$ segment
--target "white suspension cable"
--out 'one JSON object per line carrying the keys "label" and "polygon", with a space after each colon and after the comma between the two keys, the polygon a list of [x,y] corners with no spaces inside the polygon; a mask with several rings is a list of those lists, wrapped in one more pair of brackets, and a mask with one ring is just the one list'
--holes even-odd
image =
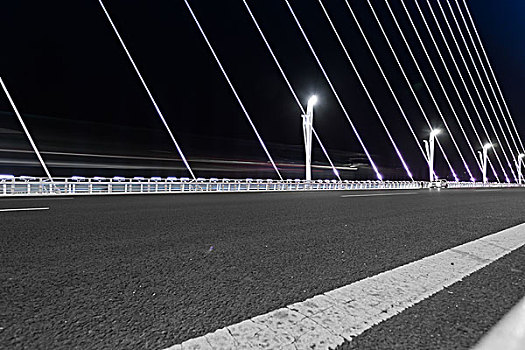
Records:
{"label": "white suspension cable", "polygon": [[[437,110],[447,130],[449,135],[459,154],[464,166],[468,173],[472,182],[474,178],[472,174],[454,137],[442,113],[440,108],[424,76],[405,36],[403,31],[400,26],[394,13],[388,3],[388,0],[384,0],[395,23],[398,30],[402,37],[405,44],[418,71],[419,72],[424,84],[426,87]],[[369,0],[367,0],[370,6],[372,6]]]}
{"label": "white suspension cable", "polygon": [[312,53],[332,91],[338,102],[352,129],[365,153],[372,167],[375,172],[378,179],[383,180],[382,176],[379,172],[367,149],[358,132],[354,124],[350,118],[332,83],[327,74],[309,40],[305,33],[292,8],[288,0],[285,1],[295,21]]}
{"label": "white suspension cable", "polygon": [[[289,81],[266,38],[246,1],[247,0],[243,0],[245,6],[259,32],[280,72],[299,107],[303,115],[307,113],[291,85]],[[338,171],[335,167],[324,146],[320,138],[314,128],[312,126],[312,130],[323,151],[331,166],[334,174],[340,181],[342,181]]]}
{"label": "white suspension cable", "polygon": [[[465,8],[479,43],[490,71],[502,100],[508,114],[508,116],[513,125],[517,138],[521,145],[522,152],[525,151],[525,148],[518,132],[515,125],[505,100],[489,59],[480,36],[478,32],[475,24],[472,17],[469,9],[465,1],[464,2]],[[511,136],[513,142],[519,154],[519,148],[516,142],[513,134],[506,117],[501,108],[498,98],[496,96],[496,101],[498,101],[498,105],[503,116],[503,118]],[[457,2],[458,8],[460,8],[459,2]]]}
{"label": "white suspension cable", "polygon": [[54,182],[52,177],[41,155],[22,118],[8,91],[6,86],[0,76],[0,83],[13,109],[32,147],[47,176],[52,183]]}
{"label": "white suspension cable", "polygon": [[328,13],[321,0],[318,1],[339,42],[358,79],[368,98],[387,135],[391,142],[395,150],[397,155],[401,162],[407,174],[412,181],[414,180],[412,174],[391,134],[378,109],[376,105],[358,71],[345,46]]}
{"label": "white suspension cable", "polygon": [[180,156],[193,179],[197,179],[196,178],[188,162],[174,136],[163,115],[148,87],[139,70],[126,46],[116,27],[104,5],[102,0],[98,0],[105,14],[121,44],[131,63],[135,70],[147,93],[155,109],[161,120],[168,132]]}
{"label": "white suspension cable", "polygon": [[283,179],[275,163],[262,139],[246,109],[229,78],[220,61],[207,37],[200,24],[187,0],[184,0],[185,3],[198,28],[206,42],[220,69],[228,83],[247,119],[258,139],[265,152],[277,174],[282,181]]}
{"label": "white suspension cable", "polygon": [[[466,92],[480,122],[484,131],[488,141],[492,143],[488,132],[483,121],[480,113],[460,70],[453,53],[443,32],[436,15],[429,1],[427,0],[427,3],[440,33],[454,64]],[[468,66],[460,49],[457,41],[439,1],[438,3],[448,28],[452,35],[453,40],[470,77],[473,85],[476,87]],[[469,115],[467,114],[477,137],[481,147],[484,145]],[[497,152],[494,149],[494,153],[505,177],[505,170]],[[488,160],[491,167],[492,171],[498,182],[500,181],[492,163],[489,158]]]}
{"label": "white suspension cable", "polygon": [[[401,3],[416,35],[426,57],[429,63],[441,89],[460,128],[472,152],[477,164],[477,157],[463,128],[462,125],[453,105],[452,104],[438,74],[425,46],[423,42],[408,10],[404,2],[401,0]],[[474,177],[461,152],[460,155],[468,172],[470,176],[471,181],[474,181]],[[445,123],[445,119],[440,110],[439,111],[440,115]],[[450,134],[451,134],[447,124],[445,124],[446,127]],[[390,10],[390,5],[388,5],[388,0],[385,0]],[[391,12],[393,16],[393,12],[391,11]]]}
{"label": "white suspension cable", "polygon": [[[497,114],[489,96],[489,95],[477,66],[469,48],[460,25],[452,8],[449,1],[447,0],[448,5],[452,15],[463,41],[476,72],[484,92],[489,101],[489,103],[491,106],[494,114],[501,128],[501,125],[498,118],[497,119]],[[517,181],[517,179],[506,152],[504,145],[501,141],[495,127],[482,99],[480,98],[481,102],[493,131],[496,137],[497,141],[500,146],[509,168],[515,180]],[[507,183],[511,181],[505,173]],[[467,29],[469,34],[471,32]]]}
{"label": "white suspension cable", "polygon": [[[415,100],[430,130],[434,129],[433,128],[417,96],[395,51],[386,32],[383,27],[373,7],[370,8],[390,49]],[[382,73],[401,111],[404,114],[402,107],[389,83],[373,50],[370,45],[366,36],[357,18],[348,1],[349,0],[345,0],[346,3],[369,49],[373,56],[375,61]],[[459,180],[438,138],[436,138],[439,147],[456,181],[460,181]],[[428,161],[425,152],[423,151],[415,133],[413,133],[424,156],[428,163]]]}
{"label": "white suspension cable", "polygon": [[[437,52],[440,58],[442,64],[446,71],[450,81],[459,100],[464,112],[468,119],[481,148],[484,146],[478,134],[474,124],[467,109],[459,91],[451,74],[447,64],[444,59],[438,44],[437,43],[425,17],[417,0],[414,0],[415,4],[427,30]],[[432,8],[427,0],[427,2],[433,15],[442,38],[454,63],[461,80],[464,82],[460,71],[451,52],[445,37],[435,16]],[[459,119],[456,115],[457,120],[462,132],[468,143],[480,170],[482,172],[482,167],[474,150]],[[491,167],[494,175],[497,178],[495,170],[491,163]]]}

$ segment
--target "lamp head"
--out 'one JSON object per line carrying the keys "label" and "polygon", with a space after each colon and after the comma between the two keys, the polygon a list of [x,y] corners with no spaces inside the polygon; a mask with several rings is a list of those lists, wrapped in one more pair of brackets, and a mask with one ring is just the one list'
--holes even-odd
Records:
{"label": "lamp head", "polygon": [[486,143],[483,147],[484,150],[487,150],[493,147],[494,146],[490,143]]}
{"label": "lamp head", "polygon": [[431,133],[430,134],[431,137],[434,137],[441,133],[441,130],[439,129],[432,129]]}
{"label": "lamp head", "polygon": [[518,155],[518,159],[521,159],[525,157],[525,154],[523,153],[522,153]]}
{"label": "lamp head", "polygon": [[312,105],[311,106],[315,105],[318,101],[318,97],[316,95],[312,95],[309,99],[308,101],[308,105]]}

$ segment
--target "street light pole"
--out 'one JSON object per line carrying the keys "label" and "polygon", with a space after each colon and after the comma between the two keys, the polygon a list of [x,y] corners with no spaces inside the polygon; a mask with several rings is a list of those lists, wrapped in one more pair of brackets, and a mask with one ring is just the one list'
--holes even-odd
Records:
{"label": "street light pole", "polygon": [[518,155],[518,159],[517,163],[518,169],[518,183],[521,185],[523,183],[524,179],[523,172],[522,174],[522,169],[525,164],[524,163],[525,154],[523,153],[522,153]]}
{"label": "street light pole", "polygon": [[425,147],[427,155],[428,162],[429,168],[429,180],[430,182],[437,181],[437,176],[435,175],[434,168],[434,162],[435,146],[434,147],[436,135],[437,136],[441,131],[440,129],[433,129],[430,134],[429,140],[423,140]]}
{"label": "street light pole", "polygon": [[483,152],[478,151],[482,165],[483,183],[488,183],[487,174],[487,164],[488,154],[488,150],[494,146],[490,143],[488,143],[483,146]]}
{"label": "street light pole", "polygon": [[303,130],[305,150],[305,168],[306,172],[305,176],[306,180],[311,181],[311,164],[312,142],[313,116],[313,107],[317,102],[317,97],[318,96],[314,95],[309,98],[307,106],[306,114],[302,114],[303,122]]}

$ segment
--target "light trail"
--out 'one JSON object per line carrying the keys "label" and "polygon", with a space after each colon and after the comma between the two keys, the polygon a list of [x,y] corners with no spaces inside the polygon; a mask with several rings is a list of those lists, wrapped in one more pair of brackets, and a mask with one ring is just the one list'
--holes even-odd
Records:
{"label": "light trail", "polygon": [[[297,96],[281,66],[277,58],[267,40],[250,8],[245,0],[243,2],[254,23],[257,28],[271,55],[281,74],[300,109],[303,115],[307,113],[306,112],[302,104]],[[314,135],[319,143],[333,170],[334,175],[341,181],[341,179],[338,171],[335,167],[324,146],[320,138],[313,127],[312,128]]]}
{"label": "light trail", "polygon": [[[494,89],[491,81],[487,73],[484,62],[480,59],[481,63],[486,76],[489,83],[489,85],[494,96],[503,119],[508,130],[514,145],[517,153],[521,153],[519,148],[515,140],[514,136],[506,118],[496,93]],[[491,72],[493,78],[496,84],[502,99],[505,104],[505,100],[502,94],[497,81],[481,39],[475,25],[472,16],[465,2],[466,11],[467,13],[475,33],[485,58],[488,66]],[[460,3],[456,0],[457,6],[462,17],[463,17],[463,13],[461,9]],[[522,148],[522,152],[525,148],[523,148],[523,144],[521,144]],[[510,120],[512,121],[512,118],[509,113]],[[519,139],[519,133],[518,138],[521,143],[521,139]],[[465,25],[468,27],[465,21]],[[475,48],[477,46],[474,44]],[[479,52],[477,56],[479,57]]]}
{"label": "light trail", "polygon": [[201,26],[192,9],[187,0],[184,0],[185,3],[198,28],[206,42],[220,69],[228,83],[231,89],[238,101],[247,119],[258,139],[265,152],[276,172],[281,180],[283,179],[275,163],[262,139],[242,102],[221,63],[213,48]]}
{"label": "light trail", "polygon": [[53,183],[53,179],[40,153],[23,120],[16,106],[9,93],[5,84],[0,76],[0,83],[13,109],[25,133],[25,134],[29,141],[39,161],[51,183]]}
{"label": "light trail", "polygon": [[292,15],[313,55],[330,87],[350,125],[359,142],[365,153],[372,167],[375,172],[378,179],[382,181],[383,179],[370,155],[355,126],[348,114],[334,87],[317,55],[304,31],[293,10],[288,0],[285,1]]}
{"label": "light trail", "polygon": [[[443,56],[425,17],[417,0],[414,0],[415,4],[427,30],[437,52],[440,58],[442,64],[446,71],[450,81],[459,100],[464,112],[468,119],[481,148],[483,148],[483,143],[479,135],[458,89]],[[467,87],[464,81],[460,70],[453,56],[445,36],[442,31],[439,23],[428,0],[427,1],[428,4],[441,36],[452,59],[458,74],[466,90]],[[461,130],[469,145],[480,171],[482,171],[481,165],[475,152],[457,115],[456,118],[460,126]],[[490,165],[495,178],[499,180],[494,168],[489,160]]]}
{"label": "light trail", "polygon": [[[455,23],[459,31],[461,37],[466,48],[475,70],[484,92],[487,97],[498,122],[501,126],[496,112],[489,96],[481,75],[477,67],[477,65],[464,36],[463,32],[449,1],[446,0]],[[498,143],[501,147],[501,149],[513,176],[517,182],[517,179],[512,166],[511,165],[503,144],[500,139],[489,113],[486,108],[486,107],[480,95],[480,100],[482,104],[484,110],[495,135]],[[510,182],[510,179],[505,174],[507,182]],[[467,30],[472,39],[470,32],[467,26]]]}
{"label": "light trail", "polygon": [[[488,141],[492,143],[489,133],[473,98],[460,70],[456,60],[448,43],[433,9],[429,1],[429,0],[426,1],[434,18],[436,24],[457,70],[466,92],[480,122],[484,131]],[[447,25],[460,56],[478,96],[480,96],[470,70],[462,53],[453,31],[442,7],[440,2],[438,2],[439,7]],[[497,151],[494,148],[494,153],[505,177],[507,177],[504,166],[501,161]],[[488,159],[492,170],[498,182],[500,181],[498,176],[490,159]],[[473,125],[477,137],[482,148],[484,144],[481,140]],[[468,120],[472,122],[470,116]]]}
{"label": "light trail", "polygon": [[321,0],[318,1],[324,13],[344,52],[357,77],[369,100],[373,108],[394,148],[397,155],[410,179],[414,182],[413,176],[390,132],[379,111],[376,106],[376,105],[360,75],[358,70],[350,56],[348,52],[346,47],[342,41],[339,34],[332,21]]}
{"label": "light trail", "polygon": [[98,0],[104,12],[123,48],[131,63],[135,70],[147,93],[155,109],[166,129],[185,165],[187,169],[191,175],[193,179],[197,179],[196,178],[188,162],[174,136],[163,115],[148,87],[139,70],[126,46],[116,27],[104,5],[102,0]]}
{"label": "light trail", "polygon": [[[386,4],[398,30],[402,37],[404,42],[417,69],[423,81],[440,116],[453,142],[459,154],[465,168],[470,176],[471,182],[474,178],[471,172],[455,139],[448,125],[430,88],[425,78],[405,36],[403,31],[400,26],[394,13],[388,3],[388,0],[384,0]],[[367,1],[372,8],[372,6],[369,0]],[[419,39],[422,45],[420,37]]]}
{"label": "light trail", "polygon": [[0,209],[0,212],[9,212],[28,211],[36,211],[49,210],[49,207],[39,207],[35,208],[14,208],[4,209]]}
{"label": "light trail", "polygon": [[[372,13],[390,49],[407,84],[423,116],[430,130],[434,129],[433,128],[417,96],[395,51],[386,32],[383,27],[381,22],[375,12],[374,8],[370,6]],[[371,53],[378,67],[381,71],[385,80],[389,86],[390,90],[403,114],[404,114],[402,107],[389,83],[377,58],[357,18],[348,1],[349,0],[345,0],[346,3]],[[460,181],[459,180],[438,138],[436,140],[441,151],[448,166],[456,181]],[[428,160],[419,142],[418,144],[427,162]],[[414,132],[414,137],[417,139]]]}

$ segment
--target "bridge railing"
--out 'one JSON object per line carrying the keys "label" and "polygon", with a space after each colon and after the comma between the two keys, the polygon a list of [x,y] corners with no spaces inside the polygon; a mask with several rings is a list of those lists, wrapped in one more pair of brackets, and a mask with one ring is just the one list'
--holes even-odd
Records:
{"label": "bridge railing", "polygon": [[[266,179],[235,179],[201,178],[195,179],[169,177],[165,178],[157,177],[146,178],[142,177],[126,178],[117,176],[112,178],[96,177],[84,177],[76,176],[68,178],[55,178],[53,182],[46,178],[27,177],[27,176],[18,177],[2,175],[0,179],[0,196],[27,195],[77,195],[171,193],[214,192],[247,192],[270,191],[318,191],[331,190],[418,189],[430,187],[430,183],[422,181],[357,181],[315,180],[309,181],[297,179],[278,180]],[[458,182],[447,182],[448,187],[453,188],[508,187],[520,185],[513,184]]]}

